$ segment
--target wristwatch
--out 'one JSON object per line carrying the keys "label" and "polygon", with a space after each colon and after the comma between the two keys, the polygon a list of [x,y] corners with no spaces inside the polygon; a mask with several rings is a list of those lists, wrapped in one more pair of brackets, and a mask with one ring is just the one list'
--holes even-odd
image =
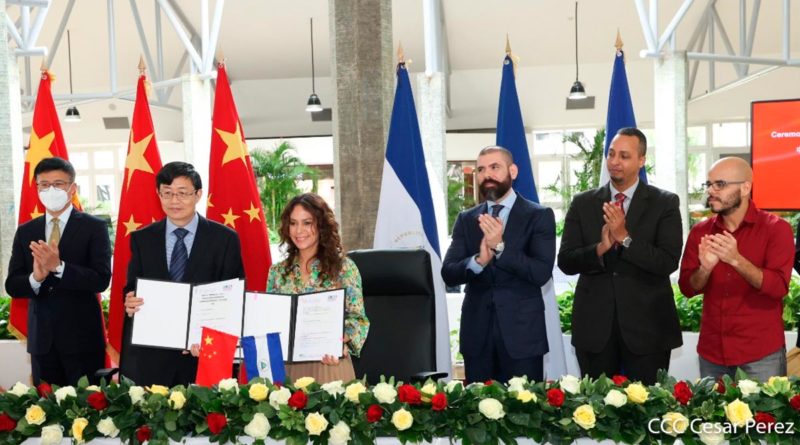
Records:
{"label": "wristwatch", "polygon": [[496,256],[497,255],[501,254],[504,250],[504,248],[505,246],[503,241],[500,241],[492,250]]}
{"label": "wristwatch", "polygon": [[630,236],[626,236],[622,241],[621,244],[624,248],[628,248],[632,242],[632,238]]}
{"label": "wristwatch", "polygon": [[63,273],[65,266],[64,262],[62,260],[61,262],[57,267],[54,273],[57,275],[62,274],[64,274]]}

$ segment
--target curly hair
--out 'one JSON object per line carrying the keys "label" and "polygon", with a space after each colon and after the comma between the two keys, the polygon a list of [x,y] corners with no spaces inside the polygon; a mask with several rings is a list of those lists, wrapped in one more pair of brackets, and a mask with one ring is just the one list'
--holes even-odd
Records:
{"label": "curly hair", "polygon": [[341,270],[343,261],[343,249],[338,229],[338,225],[333,212],[327,204],[319,195],[312,193],[305,193],[292,198],[281,214],[281,223],[279,231],[282,246],[286,248],[288,256],[284,261],[284,272],[288,275],[290,267],[299,255],[299,248],[292,242],[290,234],[290,216],[295,207],[300,205],[313,216],[319,239],[316,257],[320,262],[320,278],[335,280]]}

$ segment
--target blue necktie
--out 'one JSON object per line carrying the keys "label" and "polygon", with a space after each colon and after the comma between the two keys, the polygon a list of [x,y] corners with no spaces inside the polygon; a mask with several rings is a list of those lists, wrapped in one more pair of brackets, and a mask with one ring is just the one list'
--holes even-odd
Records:
{"label": "blue necktie", "polygon": [[501,211],[504,207],[504,206],[499,204],[495,204],[492,208],[492,217],[498,218]]}
{"label": "blue necktie", "polygon": [[189,231],[183,228],[177,228],[172,232],[177,239],[173,248],[171,258],[169,273],[171,280],[178,282],[182,281],[188,261],[188,254],[184,240],[185,236],[189,234]]}

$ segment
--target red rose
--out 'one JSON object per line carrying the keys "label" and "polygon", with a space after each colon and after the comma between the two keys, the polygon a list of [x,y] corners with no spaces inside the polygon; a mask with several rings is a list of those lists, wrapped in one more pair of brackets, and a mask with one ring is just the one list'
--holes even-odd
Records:
{"label": "red rose", "polygon": [[625,382],[629,381],[627,377],[623,375],[614,375],[611,380],[618,386],[622,386]]}
{"label": "red rose", "polygon": [[45,382],[41,382],[37,387],[37,391],[39,395],[39,396],[44,398],[47,397],[53,393],[53,391],[51,385]]}
{"label": "red rose", "polygon": [[549,405],[556,407],[561,407],[564,402],[565,396],[564,392],[560,389],[556,388],[553,388],[547,391],[547,400]]}
{"label": "red rose", "polygon": [[687,405],[693,395],[693,393],[687,383],[683,381],[674,384],[673,395],[678,402],[683,405]]}
{"label": "red rose", "polygon": [[306,406],[308,399],[307,395],[301,390],[299,390],[294,392],[291,396],[288,401],[288,405],[298,410],[302,410]]}
{"label": "red rose", "polygon": [[151,437],[151,430],[149,426],[147,425],[142,425],[136,432],[136,436],[137,440],[140,444],[144,442],[149,440]]}
{"label": "red rose", "polygon": [[421,394],[419,390],[413,386],[408,384],[403,384],[398,389],[398,398],[400,402],[407,403],[411,405],[416,405],[421,403]]}
{"label": "red rose", "polygon": [[755,412],[754,419],[757,424],[770,425],[775,424],[776,420],[774,416],[768,413],[764,412]]}
{"label": "red rose", "polygon": [[105,396],[102,392],[96,391],[98,392],[94,392],[87,397],[87,403],[93,408],[98,411],[102,411],[108,407],[108,402]]}
{"label": "red rose", "polygon": [[368,422],[373,423],[377,422],[382,418],[384,410],[380,405],[374,404],[368,407],[366,415]]}
{"label": "red rose", "polygon": [[227,424],[227,420],[224,414],[212,412],[207,415],[206,420],[210,432],[215,435],[220,434]]}
{"label": "red rose", "polygon": [[724,395],[726,392],[726,386],[723,380],[719,379],[717,382],[717,392]]}
{"label": "red rose", "polygon": [[800,411],[800,394],[793,396],[790,400],[790,404],[795,411]]}
{"label": "red rose", "polygon": [[435,394],[431,399],[432,411],[440,411],[444,410],[447,406],[447,398],[445,393],[441,392]]}
{"label": "red rose", "polygon": [[494,383],[492,379],[488,379],[490,380],[486,380],[484,383],[485,386],[490,386]]}
{"label": "red rose", "polygon": [[16,428],[17,422],[12,418],[8,415],[4,413],[0,413],[0,432],[5,432],[12,431]]}

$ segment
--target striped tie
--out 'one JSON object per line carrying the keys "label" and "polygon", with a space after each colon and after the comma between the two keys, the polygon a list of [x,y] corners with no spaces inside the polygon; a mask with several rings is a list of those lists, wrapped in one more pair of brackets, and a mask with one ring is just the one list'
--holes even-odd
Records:
{"label": "striped tie", "polygon": [[177,282],[182,281],[188,261],[188,255],[186,246],[183,240],[189,232],[188,230],[181,228],[177,228],[172,232],[177,239],[172,252],[169,271],[170,279]]}

